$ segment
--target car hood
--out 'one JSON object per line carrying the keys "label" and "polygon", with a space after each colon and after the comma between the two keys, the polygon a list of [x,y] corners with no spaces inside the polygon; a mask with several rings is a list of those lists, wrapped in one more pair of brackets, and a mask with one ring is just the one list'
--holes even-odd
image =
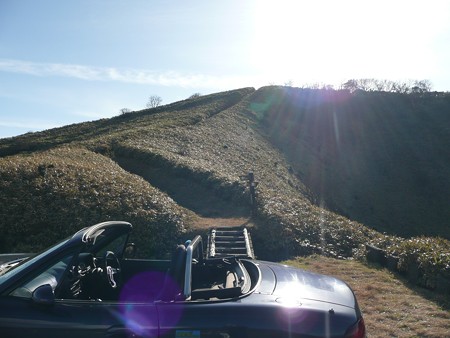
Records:
{"label": "car hood", "polygon": [[284,265],[266,262],[259,264],[262,276],[261,283],[258,289],[260,293],[270,293],[277,297],[277,301],[290,303],[295,302],[302,302],[305,300],[311,300],[341,305],[353,308],[357,307],[355,297],[352,291],[347,284],[340,280],[333,277],[314,273]]}

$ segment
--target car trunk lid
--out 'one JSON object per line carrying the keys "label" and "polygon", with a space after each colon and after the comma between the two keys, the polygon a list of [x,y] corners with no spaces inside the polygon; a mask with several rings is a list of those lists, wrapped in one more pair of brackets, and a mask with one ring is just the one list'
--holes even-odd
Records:
{"label": "car trunk lid", "polygon": [[307,299],[341,305],[353,308],[357,307],[353,293],[346,283],[333,277],[318,274],[280,264],[267,263],[266,268],[261,268],[262,276],[262,280],[260,292],[267,293],[271,290],[273,295],[286,300],[301,302],[302,299]]}

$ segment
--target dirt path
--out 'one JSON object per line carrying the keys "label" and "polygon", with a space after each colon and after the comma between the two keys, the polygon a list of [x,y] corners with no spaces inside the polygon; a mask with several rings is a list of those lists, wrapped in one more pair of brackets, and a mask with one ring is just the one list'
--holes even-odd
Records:
{"label": "dirt path", "polygon": [[253,226],[253,221],[249,218],[238,217],[228,218],[210,218],[197,216],[194,221],[194,228],[199,229],[207,229],[215,227],[231,227],[244,226],[249,227]]}

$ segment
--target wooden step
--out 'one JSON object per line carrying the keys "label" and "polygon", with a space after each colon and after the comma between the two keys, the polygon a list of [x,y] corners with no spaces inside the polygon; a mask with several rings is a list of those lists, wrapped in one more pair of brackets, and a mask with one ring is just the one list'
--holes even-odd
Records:
{"label": "wooden step", "polygon": [[231,256],[236,256],[250,258],[254,258],[253,246],[251,241],[251,237],[246,228],[216,228],[211,230],[208,236],[207,253],[207,258]]}

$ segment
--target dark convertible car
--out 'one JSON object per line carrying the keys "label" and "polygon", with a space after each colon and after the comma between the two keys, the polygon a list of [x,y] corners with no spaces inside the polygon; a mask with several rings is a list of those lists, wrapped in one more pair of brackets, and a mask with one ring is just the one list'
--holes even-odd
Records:
{"label": "dark convertible car", "polygon": [[233,256],[217,258],[206,258],[203,252],[202,238],[198,236],[188,243],[177,247],[171,260],[151,260],[127,258],[127,253],[133,249],[128,241],[132,226],[126,222],[105,222],[84,229],[40,254],[27,258],[17,258],[0,266],[0,337],[86,337],[215,337],[219,338],[252,337],[365,337],[365,325],[353,292],[345,283],[332,277],[312,273],[284,265]]}

